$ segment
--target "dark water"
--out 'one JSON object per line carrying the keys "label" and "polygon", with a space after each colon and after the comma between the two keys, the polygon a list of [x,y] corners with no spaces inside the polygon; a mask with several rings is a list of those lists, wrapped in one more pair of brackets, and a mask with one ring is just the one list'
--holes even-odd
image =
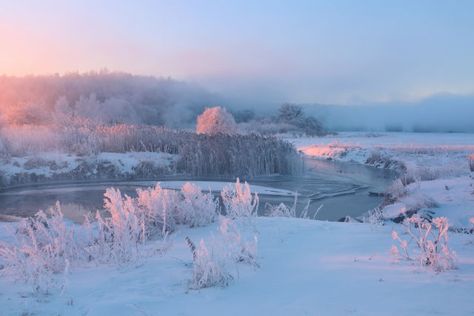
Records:
{"label": "dark water", "polygon": [[[294,176],[263,176],[248,180],[249,183],[269,187],[294,191],[298,191],[298,201],[297,208],[300,212],[311,200],[308,215],[313,216],[318,208],[323,205],[315,218],[333,221],[348,216],[356,217],[377,206],[381,201],[380,197],[369,196],[369,191],[381,192],[385,189],[395,176],[394,172],[369,167],[357,164],[342,163],[305,159],[306,172],[302,175]],[[157,181],[141,181],[131,182],[123,182],[81,183],[34,186],[9,190],[0,193],[0,215],[24,217],[33,215],[40,209],[47,209],[59,201],[66,217],[81,222],[85,212],[102,208],[105,189],[112,186],[131,196],[136,196],[136,188],[153,186]],[[294,202],[293,197],[260,195],[260,204],[259,213],[263,215],[265,203],[277,204],[283,202],[291,206]],[[167,177],[156,180],[162,182],[169,180],[236,181],[232,178],[195,178]]]}

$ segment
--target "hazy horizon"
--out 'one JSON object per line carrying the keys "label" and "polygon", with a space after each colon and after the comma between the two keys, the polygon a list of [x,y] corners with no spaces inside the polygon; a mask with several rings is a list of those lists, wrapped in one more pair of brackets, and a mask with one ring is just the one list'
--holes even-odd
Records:
{"label": "hazy horizon", "polygon": [[0,37],[3,43],[0,53],[0,74],[12,75],[43,74],[90,71],[104,68],[136,74],[169,77],[199,85],[212,93],[216,93],[236,102],[268,104],[282,102],[336,104],[360,104],[415,101],[438,94],[470,95],[474,93],[474,40],[471,33],[474,28],[474,1],[443,2],[439,1],[399,1],[390,3],[374,1],[359,3],[348,1],[299,1],[290,3],[277,1],[242,2],[236,3],[212,1],[203,2],[193,1],[185,2],[70,1],[66,2],[47,0],[42,2],[28,1],[16,2],[0,0]]}

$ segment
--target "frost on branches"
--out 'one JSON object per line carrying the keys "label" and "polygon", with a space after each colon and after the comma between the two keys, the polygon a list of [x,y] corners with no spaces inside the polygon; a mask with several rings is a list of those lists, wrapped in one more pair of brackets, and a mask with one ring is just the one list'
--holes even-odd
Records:
{"label": "frost on branches", "polygon": [[[151,188],[137,190],[137,198],[123,196],[119,189],[108,188],[104,195],[104,210],[96,212],[95,216],[89,214],[82,225],[75,225],[65,221],[59,203],[47,213],[40,211],[32,218],[22,219],[13,235],[15,240],[12,244],[0,243],[0,272],[30,284],[36,292],[46,293],[53,288],[64,288],[65,279],[70,267],[86,266],[90,263],[124,265],[129,264],[156,253],[156,244],[151,248],[145,246],[149,240],[158,240],[159,251],[166,250],[166,237],[181,225],[192,227],[205,226],[215,221],[219,213],[219,205],[217,199],[210,193],[204,193],[195,184],[185,183],[180,191],[163,189],[159,184]],[[222,217],[218,236],[209,241],[209,247],[203,240],[198,247],[193,246],[194,267],[193,288],[199,288],[216,285],[226,285],[233,277],[228,268],[237,262],[256,265],[257,240],[255,234],[246,239],[231,219]],[[242,184],[237,180],[236,186],[223,189],[222,194],[227,211],[234,218],[254,215],[258,205],[258,196],[252,194],[248,183]],[[188,239],[188,245],[193,243]]]}
{"label": "frost on branches", "polygon": [[[392,231],[392,239],[398,242],[400,246],[393,245],[391,251],[392,254],[396,259],[403,258],[407,260],[415,260],[422,266],[428,266],[439,272],[455,268],[454,262],[455,256],[454,252],[449,248],[448,241],[448,232],[449,224],[447,218],[443,217],[434,218],[431,222],[417,215],[407,219],[402,223],[405,227],[405,234],[410,240],[404,239],[395,231]],[[410,242],[415,242],[415,247],[410,249]]]}
{"label": "frost on branches", "polygon": [[0,244],[0,258],[3,265],[2,273],[12,276],[16,279],[31,284],[35,292],[40,292],[47,293],[51,287],[62,286],[52,276],[56,274],[67,273],[70,262],[78,261],[83,258],[84,252],[79,246],[75,238],[75,232],[73,228],[66,226],[59,204],[49,210],[49,217],[44,211],[39,211],[34,217],[21,220],[14,234],[15,240],[15,245],[4,244]]}
{"label": "frost on branches", "polygon": [[187,236],[186,241],[193,255],[193,274],[189,285],[190,289],[198,289],[216,286],[226,287],[235,277],[234,272],[237,269],[236,264],[246,264],[254,267],[258,267],[257,258],[257,248],[258,240],[255,233],[242,233],[238,226],[238,223],[227,217],[221,216],[219,228],[217,236],[213,236],[206,242],[202,239],[197,247]]}
{"label": "frost on branches", "polygon": [[230,218],[247,217],[255,216],[258,208],[259,200],[257,193],[253,195],[247,182],[241,183],[238,177],[234,186],[226,185],[223,189],[221,193],[222,200],[225,207],[226,213]]}
{"label": "frost on branches", "polygon": [[232,115],[226,111],[226,109],[219,106],[206,109],[202,114],[197,117],[196,133],[201,134],[207,134],[211,135],[222,134],[233,134],[237,133],[237,125]]}

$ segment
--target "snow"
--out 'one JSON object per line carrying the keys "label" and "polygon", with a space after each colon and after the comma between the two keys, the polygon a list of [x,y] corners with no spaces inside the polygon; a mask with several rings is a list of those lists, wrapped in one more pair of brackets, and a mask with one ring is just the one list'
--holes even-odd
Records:
{"label": "snow", "polygon": [[[0,171],[6,176],[12,176],[19,173],[35,173],[38,175],[50,176],[55,173],[64,172],[69,172],[78,166],[79,157],[77,156],[59,152],[43,152],[21,157],[2,158],[0,165]],[[53,163],[56,167],[51,168]]]}
{"label": "snow", "polygon": [[[325,159],[329,158],[344,161],[356,162],[364,164],[374,154],[380,155],[385,160],[390,160],[401,162],[409,171],[418,172],[424,175],[428,172],[432,176],[457,176],[466,174],[469,170],[468,157],[474,153],[474,134],[452,133],[381,133],[343,132],[336,135],[330,135],[323,137],[313,137],[289,138],[288,140],[294,144],[298,150],[309,156]],[[384,166],[383,162],[377,166]]]}
{"label": "snow", "polygon": [[390,208],[397,209],[414,209],[426,199],[434,201],[436,203],[435,207],[423,207],[423,210],[433,212],[438,216],[443,216],[449,218],[450,224],[455,227],[466,228],[470,227],[469,219],[474,217],[474,179],[468,176],[445,179],[440,179],[429,181],[423,181],[410,184],[407,188],[408,194],[400,198],[398,203],[388,206],[384,210],[384,214],[388,215],[387,217],[397,217],[393,213],[389,215],[387,214]]}
{"label": "snow", "polygon": [[407,209],[405,203],[398,202],[389,205],[383,208],[383,213],[385,218],[388,219],[395,218],[401,215],[406,213]]}
{"label": "snow", "polygon": [[71,272],[68,278],[67,287],[62,294],[40,297],[28,295],[24,286],[0,279],[0,303],[2,315],[17,315],[26,312],[37,315],[159,315],[341,315],[345,314],[368,315],[430,315],[434,314],[457,315],[467,315],[474,311],[471,295],[474,290],[474,245],[467,242],[469,236],[462,234],[453,234],[450,241],[458,256],[458,269],[438,274],[428,269],[403,261],[395,264],[390,255],[392,226],[373,226],[360,224],[336,223],[284,218],[255,218],[254,223],[259,233],[259,247],[258,262],[261,268],[239,265],[236,279],[226,288],[209,288],[198,290],[188,290],[188,283],[192,274],[192,256],[184,240],[187,235],[193,240],[205,239],[217,233],[216,225],[193,229],[183,228],[171,236],[172,245],[166,254],[153,256],[134,266],[116,267],[104,266],[79,269]]}
{"label": "snow", "polygon": [[112,163],[115,166],[123,173],[132,173],[134,167],[138,166],[140,162],[147,161],[151,161],[157,166],[166,167],[170,165],[175,158],[175,156],[167,153],[157,152],[134,152],[116,153],[104,152],[98,154],[95,159],[99,161],[103,161]]}
{"label": "snow", "polygon": [[0,173],[7,178],[10,178],[23,173],[39,175],[50,178],[55,175],[68,174],[78,167],[81,163],[85,163],[91,166],[96,166],[101,163],[113,165],[119,173],[124,175],[133,174],[134,168],[143,162],[151,162],[156,167],[169,168],[174,162],[177,156],[166,153],[156,152],[131,152],[119,153],[103,152],[96,155],[82,156],[60,152],[40,152],[32,155],[4,158],[0,160]]}

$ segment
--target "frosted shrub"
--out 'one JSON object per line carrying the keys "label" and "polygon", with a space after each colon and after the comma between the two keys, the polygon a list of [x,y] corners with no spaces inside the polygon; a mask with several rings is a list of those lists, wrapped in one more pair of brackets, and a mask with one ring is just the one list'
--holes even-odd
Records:
{"label": "frosted shrub", "polygon": [[368,213],[367,217],[364,217],[364,222],[368,223],[375,226],[379,226],[384,224],[384,216],[383,211],[381,207],[377,207],[373,209],[368,211]]}
{"label": "frosted shrub", "polygon": [[286,205],[287,204],[281,203],[277,205],[273,205],[269,203],[265,203],[265,212],[267,216],[272,217],[296,217],[296,212],[295,208],[291,207],[291,208]]}
{"label": "frosted shrub", "polygon": [[15,234],[16,240],[15,245],[0,245],[0,253],[4,266],[3,272],[32,285],[35,291],[42,292],[47,292],[52,287],[58,286],[57,281],[53,276],[66,272],[70,263],[82,258],[83,252],[76,247],[75,238],[73,229],[66,226],[59,204],[49,210],[49,216],[43,211],[38,212],[33,218],[24,219],[20,222]]}
{"label": "frosted shrub", "polygon": [[[297,209],[298,193],[296,193],[294,199],[293,205],[290,207],[283,203],[277,204],[279,205],[274,205],[270,203],[265,203],[265,212],[266,216],[273,217],[289,217],[294,218],[298,217],[305,218],[309,218],[308,212],[311,201],[309,199],[306,205],[298,215],[297,213]],[[313,216],[314,219],[322,207],[322,204],[317,210]]]}
{"label": "frosted shrub", "polygon": [[215,253],[212,248],[210,251],[203,240],[201,240],[198,247],[195,246],[189,238],[186,238],[187,242],[193,254],[193,272],[192,279],[190,283],[190,289],[198,289],[217,286],[225,287],[233,280],[233,276],[228,270],[229,258],[224,255]]}
{"label": "frosted shrub", "polygon": [[241,184],[238,177],[234,186],[226,185],[221,192],[222,199],[227,215],[231,218],[246,217],[255,216],[258,208],[259,200],[258,195],[251,193],[250,187],[247,182]]}
{"label": "frosted shrub", "polygon": [[387,204],[391,204],[397,201],[402,197],[407,194],[407,190],[403,183],[401,179],[397,179],[388,187],[385,193],[385,201]]}
{"label": "frosted shrub", "polygon": [[[405,220],[403,224],[405,228],[406,233],[411,240],[402,239],[396,231],[392,231],[392,239],[398,242],[401,252],[398,247],[394,245],[391,250],[392,254],[398,258],[403,258],[409,260],[416,260],[421,266],[428,266],[439,272],[455,268],[454,261],[455,257],[454,252],[449,249],[448,242],[448,232],[449,224],[447,218],[443,217],[434,218],[431,223],[425,219],[416,215]],[[412,251],[409,248],[409,241],[414,241],[416,246]]]}
{"label": "frosted shrub", "polygon": [[[180,224],[188,225],[192,227],[205,225],[214,221],[217,215],[218,205],[216,199],[209,193],[202,193],[197,186],[187,183],[182,187],[181,192],[163,189],[158,185],[153,188],[137,190],[138,196],[134,198],[123,196],[119,189],[108,188],[104,195],[104,207],[107,217],[97,211],[94,220],[90,213],[82,226],[69,226],[64,219],[59,204],[49,211],[49,216],[40,210],[33,218],[21,220],[15,234],[16,242],[12,244],[0,244],[0,264],[2,273],[11,275],[33,285],[36,291],[47,292],[50,287],[59,285],[56,275],[66,274],[70,265],[87,262],[125,264],[139,260],[145,253],[147,240],[159,236],[164,238]],[[239,262],[256,265],[257,241],[256,237],[244,238],[232,220],[222,218],[218,237],[211,239],[209,248],[203,241],[197,248],[188,240],[192,247],[194,262],[192,288],[199,288],[217,285],[226,285],[234,278],[228,269],[229,265]],[[251,194],[248,184],[241,185],[238,180],[234,187],[222,192],[229,213],[236,217],[254,215],[258,204],[258,197]]]}
{"label": "frosted shrub", "polygon": [[296,212],[297,198],[298,194],[296,192],[293,205],[290,209],[286,204],[282,203],[275,205],[268,203],[265,204],[265,212],[267,216],[272,217],[297,217]]}
{"label": "frosted shrub", "polygon": [[144,215],[148,232],[152,235],[159,233],[162,237],[176,229],[176,224],[184,221],[184,214],[181,213],[179,196],[177,192],[173,190],[162,189],[158,183],[154,188],[142,189],[137,189],[137,203]]}
{"label": "frosted shrub", "polygon": [[257,259],[257,248],[258,240],[256,235],[253,235],[253,237],[247,239],[243,237],[235,222],[231,219],[226,217],[221,216],[220,219],[219,231],[220,233],[219,238],[221,246],[227,251],[234,262],[238,262],[245,263],[253,265],[258,266],[256,259]]}
{"label": "frosted shrub", "polygon": [[180,205],[183,223],[192,227],[208,225],[214,221],[218,213],[218,203],[211,193],[202,193],[200,188],[194,184],[190,183],[185,183],[181,189],[181,194],[183,199]]}
{"label": "frosted shrub", "polygon": [[137,206],[134,200],[126,195],[123,199],[119,189],[108,188],[104,196],[104,207],[111,217],[103,218],[99,212],[96,213],[97,227],[97,236],[94,243],[87,249],[93,259],[103,262],[107,262],[111,261],[119,264],[135,260],[139,257],[139,246],[145,242],[148,233],[146,227],[144,214]]}
{"label": "frosted shrub", "polygon": [[198,247],[186,236],[186,241],[193,255],[193,276],[190,285],[190,289],[197,289],[216,286],[226,286],[235,278],[230,270],[234,270],[236,264],[240,263],[249,264],[258,268],[257,259],[257,238],[255,235],[251,238],[247,239],[243,237],[235,222],[228,217],[220,216],[219,234],[210,238],[207,244],[202,239]]}

